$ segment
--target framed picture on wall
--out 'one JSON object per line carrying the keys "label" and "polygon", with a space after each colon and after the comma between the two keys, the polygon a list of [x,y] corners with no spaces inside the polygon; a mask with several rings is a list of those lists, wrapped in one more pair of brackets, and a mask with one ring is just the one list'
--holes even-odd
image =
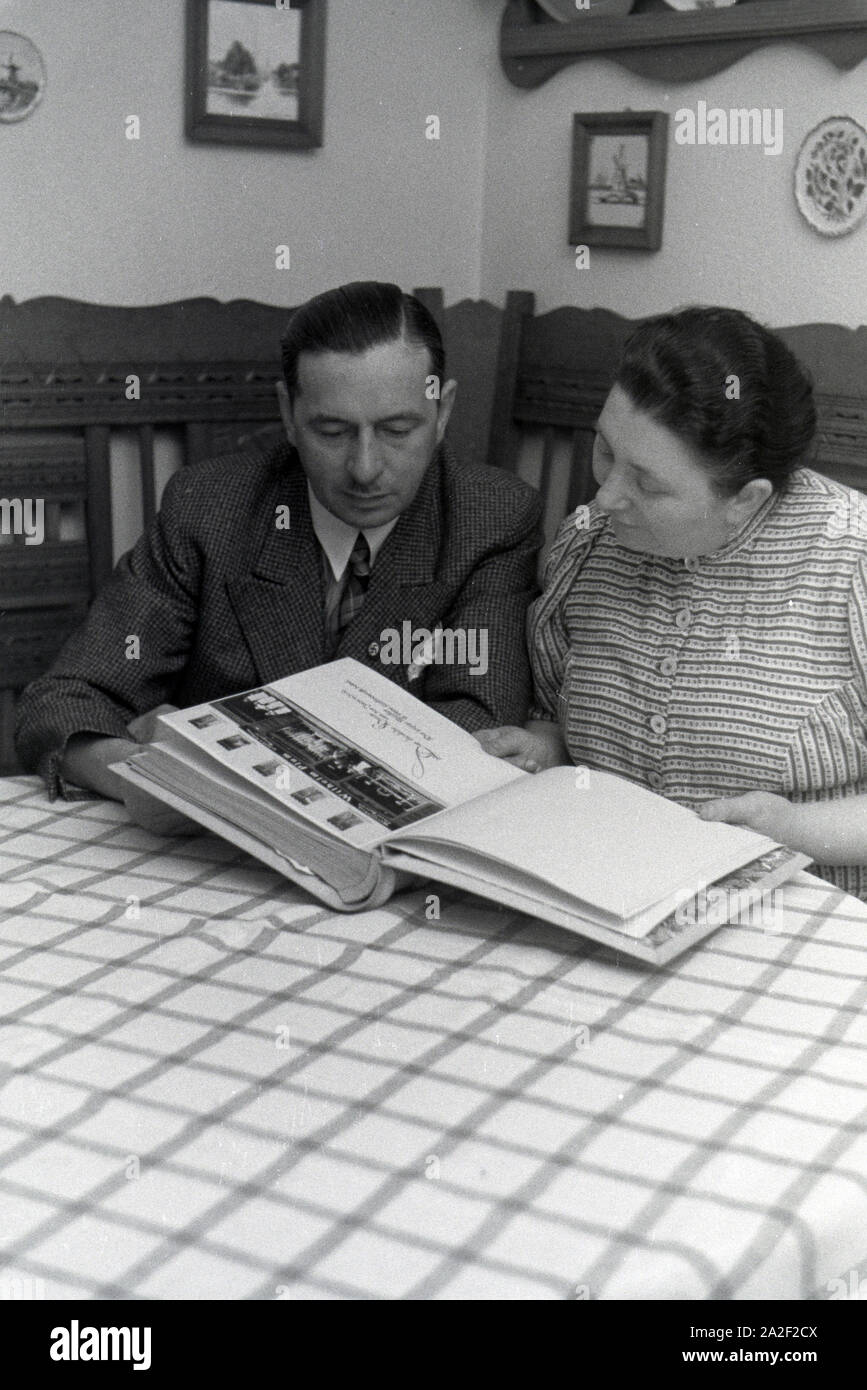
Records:
{"label": "framed picture on wall", "polygon": [[656,251],[662,244],[668,129],[668,114],[659,111],[629,112],[576,114],[573,119],[572,171],[569,226],[569,240],[572,245],[619,247]]}
{"label": "framed picture on wall", "polygon": [[315,148],[322,145],[326,0],[187,0],[186,67],[186,134],[190,140],[238,144],[271,145],[299,149]]}

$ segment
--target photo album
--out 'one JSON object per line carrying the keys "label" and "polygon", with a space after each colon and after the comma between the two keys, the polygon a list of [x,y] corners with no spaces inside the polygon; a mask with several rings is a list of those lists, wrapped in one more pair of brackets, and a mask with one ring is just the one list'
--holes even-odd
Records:
{"label": "photo album", "polygon": [[568,765],[531,775],[487,754],[473,736],[381,675],[352,659],[342,659],[245,692],[158,717],[158,739],[115,769],[119,775],[253,855],[336,910],[375,908],[415,878],[448,884],[553,923],[648,963],[665,963],[808,864],[808,859],[747,829],[702,820],[692,811],[618,776]]}

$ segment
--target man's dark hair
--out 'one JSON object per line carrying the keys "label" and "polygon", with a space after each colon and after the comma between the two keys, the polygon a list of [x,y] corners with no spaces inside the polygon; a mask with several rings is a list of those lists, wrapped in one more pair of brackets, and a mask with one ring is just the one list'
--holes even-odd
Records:
{"label": "man's dark hair", "polygon": [[732,495],[753,478],[769,478],[775,490],[783,490],[793,470],[807,460],[816,433],[816,412],[810,378],[785,343],[775,334],[744,313],[730,308],[693,306],[674,313],[655,316],[640,323],[627,340],[615,378],[637,408],[644,411],[696,449],[708,465],[719,494]]}
{"label": "man's dark hair", "polygon": [[431,372],[442,384],[445,374],[445,356],[441,334],[433,317],[420,301],[393,284],[372,281],[350,283],[317,295],[295,310],[281,339],[283,373],[290,399],[294,400],[297,390],[297,365],[300,354],[330,352],[362,354],[375,347],[403,338],[428,350],[431,360]]}

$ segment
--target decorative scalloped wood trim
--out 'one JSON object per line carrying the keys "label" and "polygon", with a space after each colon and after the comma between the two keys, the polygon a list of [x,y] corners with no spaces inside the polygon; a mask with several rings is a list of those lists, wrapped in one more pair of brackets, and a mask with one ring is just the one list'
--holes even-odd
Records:
{"label": "decorative scalloped wood trim", "polygon": [[728,8],[690,12],[657,10],[613,18],[585,17],[571,24],[560,24],[547,18],[531,0],[509,0],[503,14],[500,36],[501,63],[508,79],[519,88],[535,88],[572,63],[591,57],[605,57],[641,75],[664,81],[693,81],[728,68],[755,49],[773,42],[796,42],[823,54],[842,71],[854,68],[867,54],[867,0],[747,0]]}

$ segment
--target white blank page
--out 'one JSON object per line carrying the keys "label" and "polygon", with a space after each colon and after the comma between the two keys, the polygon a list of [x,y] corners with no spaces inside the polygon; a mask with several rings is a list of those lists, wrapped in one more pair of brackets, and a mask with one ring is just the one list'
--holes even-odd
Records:
{"label": "white blank page", "polygon": [[389,837],[389,844],[411,854],[413,845],[454,844],[548,881],[557,888],[612,915],[625,919],[688,886],[693,892],[766,852],[773,842],[747,829],[701,820],[694,812],[619,777],[591,770],[585,787],[578,782],[575,768],[560,767],[532,776],[527,776]]}

